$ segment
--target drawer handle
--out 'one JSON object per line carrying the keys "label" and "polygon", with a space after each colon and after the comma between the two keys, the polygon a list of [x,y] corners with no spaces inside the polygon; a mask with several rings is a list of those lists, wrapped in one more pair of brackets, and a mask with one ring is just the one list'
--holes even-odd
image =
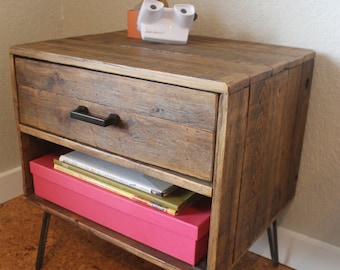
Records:
{"label": "drawer handle", "polygon": [[105,119],[98,118],[90,115],[89,112],[88,108],[84,106],[78,106],[76,109],[71,111],[70,114],[71,118],[72,118],[90,123],[100,126],[105,127],[110,125],[117,126],[118,126],[120,121],[120,117],[116,114],[111,114]]}

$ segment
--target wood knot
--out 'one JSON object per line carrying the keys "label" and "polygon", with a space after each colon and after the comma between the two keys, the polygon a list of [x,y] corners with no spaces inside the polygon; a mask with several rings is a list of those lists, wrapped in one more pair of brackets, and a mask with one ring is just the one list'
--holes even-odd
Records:
{"label": "wood knot", "polygon": [[157,113],[161,111],[160,110],[158,107],[154,107],[156,108],[152,108],[151,112],[153,113]]}

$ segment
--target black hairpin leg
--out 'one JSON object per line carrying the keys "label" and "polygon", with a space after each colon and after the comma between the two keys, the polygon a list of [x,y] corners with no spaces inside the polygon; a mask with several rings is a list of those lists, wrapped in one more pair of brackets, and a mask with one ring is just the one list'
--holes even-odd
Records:
{"label": "black hairpin leg", "polygon": [[43,262],[44,254],[46,243],[49,225],[50,219],[50,214],[46,212],[44,212],[42,222],[40,237],[39,243],[37,256],[36,259],[36,270],[39,270],[42,266]]}
{"label": "black hairpin leg", "polygon": [[275,220],[272,224],[267,230],[268,239],[270,247],[270,251],[274,267],[277,267],[279,264],[278,244],[277,231],[277,221]]}

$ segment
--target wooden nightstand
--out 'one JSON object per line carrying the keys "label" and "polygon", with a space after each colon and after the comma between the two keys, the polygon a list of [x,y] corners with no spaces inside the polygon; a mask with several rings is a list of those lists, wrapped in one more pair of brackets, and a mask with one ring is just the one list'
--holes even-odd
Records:
{"label": "wooden nightstand", "polygon": [[[46,213],[59,216],[145,259],[166,269],[193,269],[189,265],[110,230],[36,196],[28,161],[63,147],[80,151],[194,191],[212,198],[212,205],[208,254],[206,264],[208,269],[229,269],[247,250],[260,234],[268,228],[294,196],[297,180],[314,63],[314,52],[309,50],[195,36],[191,36],[186,46],[157,44],[126,38],[126,31],[40,42],[11,47],[11,64],[13,83],[13,92],[18,132],[21,147],[25,194],[44,209]],[[70,112],[82,105],[95,115],[94,124],[85,113],[83,121],[70,118]],[[120,120],[117,125],[101,126],[110,114],[117,114]]]}

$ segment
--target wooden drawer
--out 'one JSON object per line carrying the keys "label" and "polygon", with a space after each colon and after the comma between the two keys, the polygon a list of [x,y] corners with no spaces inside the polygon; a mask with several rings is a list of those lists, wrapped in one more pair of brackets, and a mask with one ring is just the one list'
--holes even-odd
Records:
{"label": "wooden drawer", "polygon": [[[15,58],[20,123],[27,125],[100,149],[119,155],[167,169],[172,170],[204,180],[211,181],[213,176],[218,98],[218,94],[154,82],[67,66],[22,58]],[[120,125],[103,127],[75,119],[70,117],[70,112],[80,105],[87,107],[91,115],[105,119],[110,114],[117,114],[120,118]]]}

